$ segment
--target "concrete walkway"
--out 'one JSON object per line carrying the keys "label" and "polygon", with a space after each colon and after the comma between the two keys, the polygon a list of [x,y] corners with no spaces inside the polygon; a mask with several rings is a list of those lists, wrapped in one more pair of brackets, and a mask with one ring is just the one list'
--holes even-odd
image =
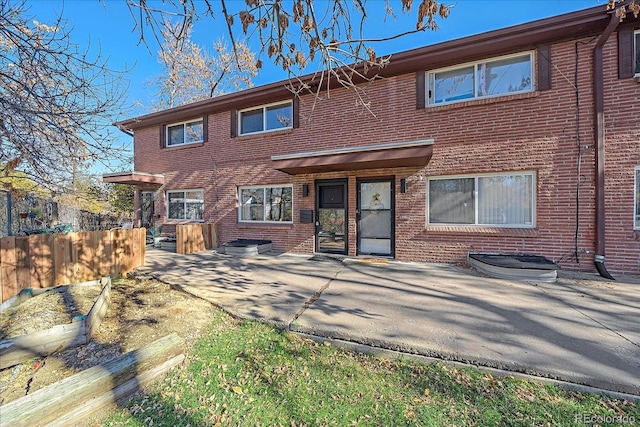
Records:
{"label": "concrete walkway", "polygon": [[181,255],[148,248],[145,265],[136,271],[180,286],[186,291],[208,300],[239,317],[271,322],[292,331],[510,371],[535,375],[603,389],[640,396],[640,277],[618,277],[615,282],[600,279],[597,275],[562,273],[557,283],[521,283],[485,277],[476,271],[448,265],[419,263],[375,262],[347,258],[340,260],[321,255],[270,254],[253,257],[235,258],[209,251],[188,255]]}

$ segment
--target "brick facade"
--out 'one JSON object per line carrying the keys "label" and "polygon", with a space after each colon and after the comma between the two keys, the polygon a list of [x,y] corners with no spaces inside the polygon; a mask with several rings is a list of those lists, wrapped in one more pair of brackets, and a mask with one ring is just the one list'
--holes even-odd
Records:
{"label": "brick facade", "polygon": [[[272,240],[276,249],[307,253],[314,252],[314,225],[300,223],[299,212],[303,209],[315,209],[314,181],[335,178],[348,178],[348,255],[357,255],[356,178],[392,177],[395,185],[395,258],[399,260],[453,263],[465,261],[468,251],[536,253],[554,260],[564,269],[594,271],[595,231],[595,150],[593,93],[593,36],[551,44],[551,89],[425,108],[416,108],[416,73],[405,73],[363,85],[363,101],[370,103],[371,113],[358,106],[354,92],[344,89],[333,89],[329,97],[318,102],[310,94],[299,99],[299,128],[246,136],[230,137],[231,111],[217,111],[208,115],[208,140],[201,144],[161,149],[161,125],[135,128],[135,170],[165,175],[165,183],[157,192],[156,214],[168,233],[174,223],[167,221],[164,195],[167,190],[204,189],[204,222],[218,223],[221,242],[244,238]],[[618,79],[617,41],[614,33],[604,47],[606,264],[611,273],[640,273],[640,230],[633,230],[634,188],[634,168],[640,165],[640,83],[637,78]],[[536,173],[535,228],[512,228],[426,225],[427,181],[429,177],[521,171]],[[433,138],[433,157],[425,167],[386,168],[294,175],[274,170],[270,156]],[[288,184],[293,186],[293,224],[250,224],[238,222],[238,186]],[[309,196],[302,197],[302,184],[309,184]],[[400,193],[400,179],[406,179],[406,193]]]}

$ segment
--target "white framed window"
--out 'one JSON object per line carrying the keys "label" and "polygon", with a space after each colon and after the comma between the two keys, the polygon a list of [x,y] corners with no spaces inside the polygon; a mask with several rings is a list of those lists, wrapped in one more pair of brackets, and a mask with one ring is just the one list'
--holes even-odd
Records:
{"label": "white framed window", "polygon": [[635,51],[635,76],[640,76],[640,30],[636,30],[634,33]]}
{"label": "white framed window", "polygon": [[182,220],[203,221],[204,202],[204,191],[201,189],[193,189],[189,190],[171,190],[166,192],[167,202],[167,218],[170,220]]}
{"label": "white framed window", "polygon": [[635,171],[635,178],[634,199],[635,197],[634,206],[634,229],[640,230],[640,166],[636,166]]}
{"label": "white framed window", "polygon": [[509,94],[529,92],[534,90],[534,70],[533,51],[519,54],[493,58],[488,60],[451,67],[427,72],[427,104],[431,106],[473,99],[490,97]]}
{"label": "white framed window", "polygon": [[507,227],[530,228],[535,227],[535,195],[536,181],[534,172],[518,172],[491,175],[436,177],[428,179],[427,188],[427,222],[431,225],[469,225]]}
{"label": "white framed window", "polygon": [[271,185],[269,186],[248,186],[239,188],[239,207],[238,218],[240,222],[264,222],[291,223],[293,210],[292,201],[292,185]]}
{"label": "white framed window", "polygon": [[284,102],[264,105],[239,111],[238,118],[238,124],[239,134],[242,135],[265,132],[282,129],[293,128],[293,101]]}
{"label": "white framed window", "polygon": [[195,120],[178,123],[176,123],[166,126],[166,146],[168,147],[186,144],[203,142],[204,134],[203,119]]}

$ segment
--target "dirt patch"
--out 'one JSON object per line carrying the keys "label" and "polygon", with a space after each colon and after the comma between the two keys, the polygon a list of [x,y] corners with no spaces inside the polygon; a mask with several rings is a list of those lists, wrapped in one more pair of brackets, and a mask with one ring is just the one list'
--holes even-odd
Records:
{"label": "dirt patch", "polygon": [[102,290],[102,284],[94,284],[90,285],[81,285],[61,286],[44,290],[44,292],[27,299],[0,312],[0,339],[8,338],[30,333],[53,327],[57,325],[71,323],[74,317],[82,315],[87,315]]}
{"label": "dirt patch", "polygon": [[[210,303],[173,288],[169,285],[152,279],[125,279],[113,281],[110,304],[106,315],[90,343],[40,358],[0,371],[0,406],[33,392],[38,389],[93,366],[99,365],[120,355],[143,346],[172,332],[184,338],[188,348],[199,337],[211,320],[216,310]],[[74,316],[88,313],[101,288],[98,284],[94,289],[74,289],[65,297],[64,293],[53,291],[29,299],[18,306],[12,316],[3,316],[0,335],[13,336],[51,327],[57,324],[69,323]]]}

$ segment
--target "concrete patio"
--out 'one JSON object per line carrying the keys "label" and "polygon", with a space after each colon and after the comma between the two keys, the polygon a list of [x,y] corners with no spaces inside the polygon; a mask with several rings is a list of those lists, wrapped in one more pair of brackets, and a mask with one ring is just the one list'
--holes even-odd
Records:
{"label": "concrete patio", "polygon": [[331,257],[324,255],[264,254],[251,257],[233,257],[208,251],[183,256],[148,247],[145,266],[136,270],[137,274],[148,275],[179,286],[186,291],[205,299],[239,317],[270,322],[291,331],[409,353],[543,377],[640,397],[640,276],[617,277],[615,282],[602,279],[598,275],[560,272],[557,283],[528,283],[489,278],[471,269],[449,265]]}

